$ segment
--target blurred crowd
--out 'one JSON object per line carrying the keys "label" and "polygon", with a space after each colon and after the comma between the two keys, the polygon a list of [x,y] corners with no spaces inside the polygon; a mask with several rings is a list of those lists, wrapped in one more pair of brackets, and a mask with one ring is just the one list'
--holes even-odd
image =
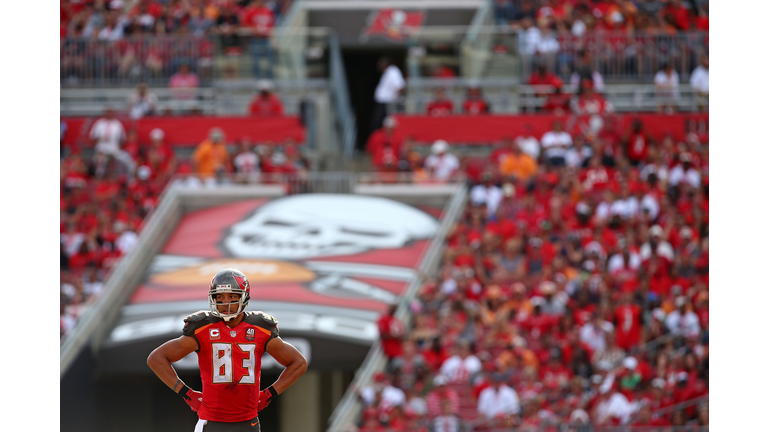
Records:
{"label": "blurred crowd", "polygon": [[[237,77],[241,54],[250,53],[256,61],[252,68],[256,76],[272,78],[271,67],[261,63],[274,61],[274,54],[267,38],[291,5],[290,0],[141,0],[133,2],[122,0],[67,0],[60,3],[61,32],[61,78],[68,80],[134,80],[152,78],[166,78],[185,67],[204,79],[212,78],[215,62],[220,62],[219,67],[224,77]],[[217,44],[222,55],[214,58]]]}
{"label": "blurred crowd", "polygon": [[[708,425],[708,294],[709,290],[708,219],[708,143],[691,134],[679,141],[668,135],[654,137],[638,119],[621,128],[606,114],[604,128],[579,130],[557,120],[542,137],[525,132],[504,140],[487,156],[468,162],[440,141],[432,145],[432,159],[450,159],[451,174],[471,183],[468,207],[446,238],[446,249],[437,276],[427,281],[409,307],[413,325],[407,326],[394,316],[394,308],[379,321],[382,345],[388,360],[386,369],[358,393],[364,405],[359,431],[408,430],[493,430],[517,427],[521,430],[589,430],[595,427],[636,426],[658,430],[678,426],[691,430]],[[443,166],[433,161],[427,166]]]}
{"label": "blurred crowd", "polygon": [[565,1],[543,0],[494,0],[496,25],[505,25],[519,29],[528,29],[535,26],[559,33],[569,33],[575,36],[582,36],[586,31],[603,30],[610,30],[626,32],[645,31],[661,34],[673,34],[683,31],[709,31],[709,0],[571,0]]}
{"label": "blurred crowd", "polygon": [[301,153],[298,142],[291,138],[279,143],[252,141],[248,136],[236,141],[228,140],[223,129],[215,128],[196,146],[191,158],[180,158],[173,147],[168,144],[163,129],[152,129],[148,142],[142,142],[136,128],[123,126],[131,123],[120,119],[113,110],[109,110],[91,126],[88,138],[90,146],[64,146],[63,138],[67,128],[66,120],[61,120],[60,209],[60,290],[61,336],[71,331],[86,308],[97,299],[111,270],[136,244],[143,225],[167,185],[172,181],[185,188],[207,188],[236,183],[262,183],[279,181],[284,177],[298,177],[309,169],[309,162]]}
{"label": "blurred crowd", "polygon": [[262,33],[271,29],[275,23],[290,8],[291,0],[138,0],[134,1],[120,0],[62,0],[60,6],[61,38],[77,38],[114,41],[133,36],[164,35],[178,34],[199,36],[217,34],[224,34],[232,30],[247,32]]}

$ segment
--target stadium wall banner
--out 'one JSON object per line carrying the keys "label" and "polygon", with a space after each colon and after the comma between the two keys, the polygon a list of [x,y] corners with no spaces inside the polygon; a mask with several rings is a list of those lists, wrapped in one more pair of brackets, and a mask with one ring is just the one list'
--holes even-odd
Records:
{"label": "stadium wall banner", "polygon": [[[590,127],[590,118],[532,114],[530,115],[492,115],[480,116],[458,115],[437,117],[422,115],[396,115],[399,130],[406,136],[412,136],[417,142],[430,143],[442,138],[450,143],[459,143],[471,145],[484,145],[496,143],[506,136],[514,137],[526,133],[526,128],[529,124],[533,136],[540,137],[551,129],[554,120],[561,119],[565,130],[572,133],[585,130]],[[708,141],[709,114],[659,114],[644,113],[640,114],[618,114],[601,118],[602,122],[615,121],[617,130],[623,131],[630,127],[633,120],[640,119],[657,139],[661,139],[667,133],[677,140],[683,140],[690,133],[695,133],[699,139]]]}
{"label": "stadium wall banner", "polygon": [[[235,142],[248,135],[255,142],[271,141],[279,144],[291,137],[297,144],[303,144],[305,140],[305,129],[298,116],[290,116],[274,118],[190,116],[180,117],[160,117],[147,117],[137,120],[133,124],[121,119],[126,131],[132,126],[137,128],[139,141],[150,142],[149,135],[151,130],[158,128],[165,132],[165,143],[176,146],[195,146],[207,138],[211,128],[218,127],[224,131],[227,142]],[[88,118],[82,117],[63,117],[68,127],[63,140],[64,145],[74,145],[81,139],[88,136],[88,131],[83,131],[83,127],[88,124]],[[84,143],[88,148],[92,145],[86,139]]]}
{"label": "stadium wall banner", "polygon": [[[386,198],[347,194],[302,194],[270,199],[266,198],[250,199],[189,212],[184,215],[122,310],[99,355],[106,372],[147,372],[145,362],[147,354],[162,341],[180,336],[184,317],[199,310],[209,310],[207,291],[211,278],[222,268],[233,267],[245,272],[251,284],[250,311],[262,310],[276,317],[282,337],[297,339],[312,359],[310,367],[320,370],[358,366],[378,336],[376,321],[405,291],[439,225],[442,210],[430,207],[419,208]],[[182,364],[188,368],[196,363],[188,359]]]}

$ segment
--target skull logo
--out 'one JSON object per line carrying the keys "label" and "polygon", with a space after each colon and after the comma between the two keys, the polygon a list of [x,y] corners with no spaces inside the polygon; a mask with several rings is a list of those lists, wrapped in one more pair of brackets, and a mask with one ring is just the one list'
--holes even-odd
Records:
{"label": "skull logo", "polygon": [[418,209],[390,199],[369,196],[334,194],[309,194],[290,196],[274,200],[259,208],[253,215],[231,227],[223,242],[224,247],[235,257],[246,258],[272,258],[297,260],[325,256],[355,254],[371,249],[404,247],[408,241],[432,237],[437,229],[438,223],[435,218]]}

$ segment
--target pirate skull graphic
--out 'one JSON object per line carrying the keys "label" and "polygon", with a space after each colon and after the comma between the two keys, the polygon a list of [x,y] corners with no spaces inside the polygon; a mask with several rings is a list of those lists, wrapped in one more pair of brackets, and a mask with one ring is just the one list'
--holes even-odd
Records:
{"label": "pirate skull graphic", "polygon": [[420,210],[390,199],[369,196],[334,194],[309,194],[289,196],[272,201],[259,208],[253,215],[231,227],[223,242],[224,247],[236,258],[271,258],[297,260],[326,256],[356,254],[372,249],[387,248],[401,248],[410,241],[432,237],[438,228],[437,219]]}

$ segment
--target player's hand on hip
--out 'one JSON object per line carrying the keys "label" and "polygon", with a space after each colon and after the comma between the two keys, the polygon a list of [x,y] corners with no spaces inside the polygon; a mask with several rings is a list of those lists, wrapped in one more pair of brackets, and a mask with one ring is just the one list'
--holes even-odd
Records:
{"label": "player's hand on hip", "polygon": [[259,401],[258,406],[258,411],[261,411],[267,407],[273,398],[277,396],[277,393],[272,386],[260,391]]}
{"label": "player's hand on hip", "polygon": [[186,387],[179,392],[179,393],[194,412],[197,412],[199,408],[202,401],[202,393],[191,389]]}

